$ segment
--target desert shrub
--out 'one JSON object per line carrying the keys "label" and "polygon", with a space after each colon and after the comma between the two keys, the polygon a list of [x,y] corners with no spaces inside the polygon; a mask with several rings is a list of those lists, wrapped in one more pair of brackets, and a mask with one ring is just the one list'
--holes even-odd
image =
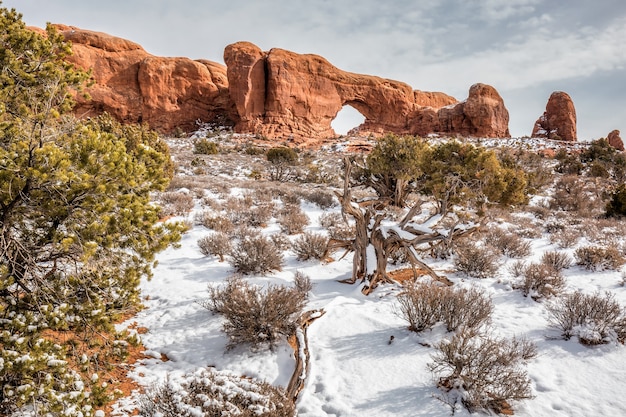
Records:
{"label": "desert shrub", "polygon": [[578,241],[581,237],[581,231],[575,228],[567,228],[557,231],[556,231],[549,236],[550,242],[556,244],[561,248],[570,248],[574,246]]}
{"label": "desert shrub", "polygon": [[194,142],[194,146],[193,153],[195,154],[210,155],[214,155],[219,153],[219,148],[217,143],[210,141],[206,139],[201,139]]}
{"label": "desert shrub", "polygon": [[398,296],[398,315],[409,323],[409,330],[419,332],[430,329],[438,322],[443,322],[449,332],[462,327],[476,328],[490,321],[493,305],[491,299],[476,288],[455,288],[431,284],[419,283],[407,286]]}
{"label": "desert shrub", "polygon": [[574,155],[568,154],[565,149],[560,149],[555,156],[555,159],[558,160],[558,164],[555,167],[555,171],[559,173],[570,175],[580,175],[584,168],[584,164],[580,160],[579,155]]}
{"label": "desert shrub", "polygon": [[285,205],[299,205],[301,202],[302,198],[302,194],[292,189],[288,189],[290,190],[284,191],[281,194],[281,199]]}
{"label": "desert shrub", "polygon": [[334,213],[325,213],[320,216],[320,225],[328,230],[330,238],[340,240],[349,240],[354,238],[356,233],[354,226],[350,224],[342,217],[340,213],[332,212]]}
{"label": "desert shrub", "polygon": [[254,202],[251,195],[247,195],[241,198],[232,196],[228,197],[222,206],[225,211],[225,216],[235,225],[241,225],[248,224],[249,217],[249,213],[252,209],[254,205]]}
{"label": "desert shrub", "polygon": [[305,261],[311,259],[321,260],[325,253],[328,241],[328,239],[325,235],[309,232],[305,232],[304,234],[297,238],[292,243],[292,249],[296,255],[297,259],[301,261]]}
{"label": "desert shrub", "polygon": [[497,262],[499,258],[494,248],[482,246],[478,246],[472,243],[464,243],[455,247],[455,252],[454,265],[458,271],[472,277],[483,278],[493,275],[497,272],[498,268]]}
{"label": "desert shrub", "polygon": [[491,320],[491,315],[493,311],[493,304],[491,298],[486,295],[479,289],[475,287],[467,288],[459,288],[445,287],[446,291],[445,295],[441,301],[442,305],[442,311],[441,320],[445,324],[447,331],[454,331],[460,328],[478,328]]}
{"label": "desert shrub", "polygon": [[512,276],[518,278],[522,276],[527,266],[527,263],[523,261],[519,260],[514,262],[510,265],[508,269]]}
{"label": "desert shrub", "polygon": [[282,255],[275,245],[266,237],[259,235],[242,236],[240,241],[234,247],[230,252],[230,257],[229,261],[237,273],[246,275],[251,274],[266,274],[275,271],[279,271],[282,269],[283,259]]}
{"label": "desert shrub", "polygon": [[178,216],[186,214],[193,209],[194,205],[193,197],[190,194],[182,192],[177,192],[167,191],[169,192],[164,192],[159,195],[158,199],[162,206],[161,216]]}
{"label": "desert shrub", "polygon": [[260,227],[266,225],[272,217],[274,209],[274,205],[271,203],[264,203],[266,204],[261,204],[251,207],[247,212],[245,218],[245,223],[252,227]]}
{"label": "desert shrub", "polygon": [[328,212],[322,214],[319,218],[320,225],[325,228],[329,229],[336,226],[336,225],[341,223],[345,223],[345,221],[341,214],[337,212]]}
{"label": "desert shrub", "polygon": [[220,232],[203,237],[204,238],[199,239],[197,243],[199,247],[202,254],[206,256],[211,255],[219,257],[220,262],[223,262],[225,255],[231,251],[232,247],[231,238],[227,234]]}
{"label": "desert shrub", "polygon": [[281,233],[274,233],[270,235],[269,236],[269,237],[271,241],[276,247],[281,252],[291,248],[291,242],[288,237],[285,234]]}
{"label": "desert shrub", "polygon": [[585,294],[577,292],[567,294],[552,304],[546,306],[551,324],[561,331],[561,336],[567,340],[574,336],[578,338],[579,343],[593,345],[602,344],[617,340],[623,342],[626,337],[626,316],[624,310],[616,300],[612,293],[606,292],[603,296],[598,293],[594,294]]}
{"label": "desert shrub", "polygon": [[611,194],[610,199],[606,206],[606,216],[626,216],[626,184],[622,184]]}
{"label": "desert shrub", "polygon": [[497,249],[504,255],[513,258],[521,258],[530,255],[531,251],[531,246],[530,242],[523,239],[517,234],[510,233],[498,228],[490,228],[485,235],[485,241],[488,245]]}
{"label": "desert shrub", "polygon": [[570,268],[572,264],[572,258],[568,254],[564,252],[554,251],[546,251],[542,256],[541,263],[553,269],[558,272],[560,272],[564,269]]}
{"label": "desert shrub", "polygon": [[437,385],[444,393],[443,400],[456,410],[456,404],[460,403],[471,412],[482,410],[488,410],[500,413],[505,411],[512,414],[509,401],[532,398],[531,382],[526,372],[521,365],[526,361],[536,356],[536,348],[531,342],[521,339],[501,339],[466,329],[447,340],[443,340],[436,346],[437,352],[432,356],[433,362],[429,364],[429,369],[440,377]]}
{"label": "desert shrub", "polygon": [[280,340],[294,333],[296,326],[296,321],[305,305],[307,300],[307,293],[302,292],[300,288],[275,285],[270,285],[265,288],[251,284],[238,276],[228,278],[225,286],[221,288],[209,287],[209,301],[201,305],[215,313],[223,315],[226,320],[222,328],[229,338],[228,350],[242,344],[248,344],[255,348],[266,345],[272,350]]}
{"label": "desert shrub", "polygon": [[216,370],[212,368],[205,368],[184,376],[180,384],[174,384],[168,377],[164,383],[155,386],[140,397],[139,415],[145,417],[202,417],[225,416],[256,417],[296,417],[295,405],[286,395],[283,389],[254,379],[239,376],[229,372]]}
{"label": "desert shrub", "polygon": [[334,206],[335,202],[334,198],[332,194],[328,192],[320,190],[315,190],[311,192],[304,194],[304,198],[308,201],[316,205],[322,209],[327,209]]}
{"label": "desert shrub", "polygon": [[294,286],[300,293],[307,294],[313,289],[313,285],[309,276],[300,271],[296,271],[294,275]]}
{"label": "desert shrub", "polygon": [[300,206],[294,205],[288,205],[280,211],[277,221],[282,231],[290,235],[295,234],[302,233],[304,227],[308,225],[309,219],[307,215],[301,210]]}
{"label": "desert shrub", "polygon": [[266,157],[269,162],[273,164],[279,164],[286,163],[291,165],[295,164],[298,160],[298,154],[294,149],[286,147],[275,147],[270,149],[266,153]]}
{"label": "desert shrub", "polygon": [[608,248],[596,246],[586,246],[576,249],[574,255],[577,265],[589,270],[615,270],[625,263],[625,260],[617,249],[613,247]]}
{"label": "desert shrub", "polygon": [[596,210],[597,203],[595,199],[586,188],[586,182],[578,177],[572,176],[561,177],[556,183],[550,204],[550,208],[554,210],[560,210],[574,212],[589,218]]}
{"label": "desert shrub", "polygon": [[219,215],[215,215],[208,211],[200,213],[197,217],[197,221],[204,226],[210,229],[214,230],[218,232],[229,233],[234,230],[235,226],[229,218],[224,216]]}
{"label": "desert shrub", "polygon": [[270,179],[274,181],[283,181],[295,178],[296,176],[296,172],[294,167],[298,161],[298,156],[295,150],[287,147],[277,147],[267,150],[266,157],[270,164],[269,169]]}
{"label": "desert shrub", "polygon": [[535,300],[556,296],[562,291],[565,286],[565,281],[560,272],[548,265],[541,263],[534,263],[524,267],[521,274],[522,278],[520,282],[514,284],[514,288],[520,289],[525,296],[530,296]]}

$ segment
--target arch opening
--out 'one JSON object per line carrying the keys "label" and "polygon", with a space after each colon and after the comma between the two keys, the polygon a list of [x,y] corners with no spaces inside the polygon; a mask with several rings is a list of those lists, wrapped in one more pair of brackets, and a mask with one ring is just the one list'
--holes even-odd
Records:
{"label": "arch opening", "polygon": [[352,106],[346,103],[342,108],[337,114],[335,118],[331,121],[331,126],[335,133],[339,135],[345,135],[351,130],[363,124],[365,120],[365,116]]}

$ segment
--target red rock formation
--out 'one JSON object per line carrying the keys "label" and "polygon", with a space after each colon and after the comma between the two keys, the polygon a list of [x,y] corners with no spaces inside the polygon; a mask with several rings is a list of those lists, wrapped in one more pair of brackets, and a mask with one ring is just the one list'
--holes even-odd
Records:
{"label": "red rock formation", "polygon": [[614,130],[608,134],[607,139],[609,144],[616,149],[620,151],[624,151],[625,150],[623,141],[622,140],[620,136],[620,131],[618,130]]}
{"label": "red rock formation", "polygon": [[138,44],[106,34],[60,25],[55,26],[71,44],[73,53],[69,60],[79,67],[92,70],[94,85],[88,88],[89,100],[78,97],[75,112],[80,117],[96,115],[106,111],[122,122],[147,122],[152,128],[171,133],[174,129],[193,130],[196,126],[196,121],[211,121],[217,117],[235,118],[236,113],[229,95],[226,68],[218,63],[202,60],[194,61],[187,58],[166,58],[156,57],[148,53]]}
{"label": "red rock formation", "polygon": [[72,43],[73,55],[68,59],[79,67],[92,70],[94,84],[87,89],[91,99],[77,98],[76,114],[83,117],[108,112],[122,122],[147,122],[152,128],[166,132],[181,128],[188,131],[196,128],[196,121],[228,120],[234,123],[237,132],[261,134],[271,138],[292,138],[297,141],[336,137],[330,124],[344,105],[351,105],[365,116],[365,121],[358,129],[361,134],[381,135],[387,133],[427,135],[433,133],[469,136],[498,137],[508,136],[508,113],[500,96],[492,87],[481,84],[471,86],[468,100],[461,102],[444,93],[419,91],[402,82],[339,70],[323,58],[315,55],[302,55],[280,49],[273,49],[266,53],[247,41],[226,46],[224,57],[227,67],[210,61],[157,57],[147,53],[139,44],[103,33],[56,25],[65,38]]}
{"label": "red rock formation", "polygon": [[480,84],[471,87],[469,99],[462,103],[450,96],[440,93],[414,91],[408,84],[378,77],[351,73],[340,70],[318,55],[302,55],[280,49],[263,52],[252,43],[240,42],[225,47],[224,59],[228,67],[229,89],[238,111],[240,121],[234,128],[239,132],[253,132],[270,137],[325,138],[336,136],[330,124],[344,105],[350,105],[364,115],[366,121],[358,128],[361,133],[383,134],[389,132],[401,134],[422,134],[437,133],[495,137],[508,136],[508,113],[500,96],[492,87]]}
{"label": "red rock formation", "polygon": [[569,141],[577,141],[576,122],[576,114],[573,102],[571,98],[567,93],[558,91],[552,93],[549,99],[544,113],[535,123],[531,136],[536,137]]}

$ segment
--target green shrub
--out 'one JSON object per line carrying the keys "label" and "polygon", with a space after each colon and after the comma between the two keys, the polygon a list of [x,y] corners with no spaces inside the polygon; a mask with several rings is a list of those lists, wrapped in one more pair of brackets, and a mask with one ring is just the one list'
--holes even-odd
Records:
{"label": "green shrub", "polygon": [[294,165],[298,160],[298,154],[294,149],[286,147],[275,147],[268,150],[266,154],[266,157],[269,162],[275,165],[281,164]]}
{"label": "green shrub", "polygon": [[194,148],[193,153],[195,154],[210,155],[214,155],[219,153],[219,148],[217,143],[210,141],[206,139],[201,139],[194,142]]}
{"label": "green shrub", "polygon": [[609,201],[606,206],[606,216],[626,216],[626,184],[621,184],[612,194]]}

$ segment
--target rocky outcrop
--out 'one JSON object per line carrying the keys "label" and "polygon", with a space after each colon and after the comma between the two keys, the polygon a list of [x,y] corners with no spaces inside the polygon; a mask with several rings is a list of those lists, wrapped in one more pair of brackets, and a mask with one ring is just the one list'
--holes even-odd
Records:
{"label": "rocky outcrop", "polygon": [[106,34],[57,24],[56,29],[72,44],[73,55],[68,59],[77,66],[92,71],[93,84],[87,88],[89,99],[78,96],[75,112],[80,117],[93,116],[106,111],[122,122],[147,122],[152,128],[165,132],[181,129],[188,131],[195,129],[197,121],[206,122],[216,121],[233,123],[237,132],[258,134],[273,138],[291,138],[297,143],[311,139],[316,140],[336,137],[330,125],[344,105],[352,106],[366,118],[358,130],[360,134],[382,135],[386,133],[426,135],[433,133],[448,135],[491,137],[508,137],[508,113],[501,97],[493,87],[482,84],[471,86],[468,99],[462,102],[444,93],[413,90],[408,84],[378,77],[341,71],[320,56],[298,54],[280,49],[273,49],[267,52],[248,42],[240,42],[227,46],[224,52],[225,66],[211,61],[182,58],[164,58],[151,55],[136,43]]}
{"label": "rocky outcrop", "polygon": [[226,68],[222,65],[211,61],[156,57],[148,53],[139,45],[133,42],[106,34],[62,25],[56,25],[66,40],[71,42],[73,54],[68,60],[84,69],[91,69],[94,83],[87,89],[90,99],[79,97],[75,112],[80,117],[96,115],[106,111],[122,122],[147,122],[152,128],[171,133],[174,129],[193,130],[196,126],[196,121],[210,122],[218,118],[222,120],[236,117],[236,112],[229,94]]}
{"label": "rocky outcrop", "polygon": [[336,136],[330,124],[344,105],[354,106],[366,119],[359,129],[361,133],[383,134],[388,133],[425,135],[431,133],[456,134],[466,136],[502,137],[508,136],[508,113],[500,96],[493,87],[477,84],[470,89],[470,97],[462,103],[444,93],[415,91],[405,83],[373,76],[356,74],[340,70],[318,55],[303,55],[280,49],[273,49],[267,52],[248,42],[239,42],[226,47],[224,54],[231,96],[237,108],[239,120],[234,129],[239,132],[251,132],[271,137],[291,137],[296,141],[300,138],[326,138]]}
{"label": "rocky outcrop", "polygon": [[564,92],[558,91],[552,93],[546,106],[546,110],[542,116],[535,122],[531,136],[535,137],[569,141],[577,141],[576,120],[576,114],[573,102],[570,96]]}
{"label": "rocky outcrop", "polygon": [[608,134],[607,138],[609,145],[620,151],[624,151],[625,150],[623,141],[620,136],[620,131],[618,130],[614,130]]}

